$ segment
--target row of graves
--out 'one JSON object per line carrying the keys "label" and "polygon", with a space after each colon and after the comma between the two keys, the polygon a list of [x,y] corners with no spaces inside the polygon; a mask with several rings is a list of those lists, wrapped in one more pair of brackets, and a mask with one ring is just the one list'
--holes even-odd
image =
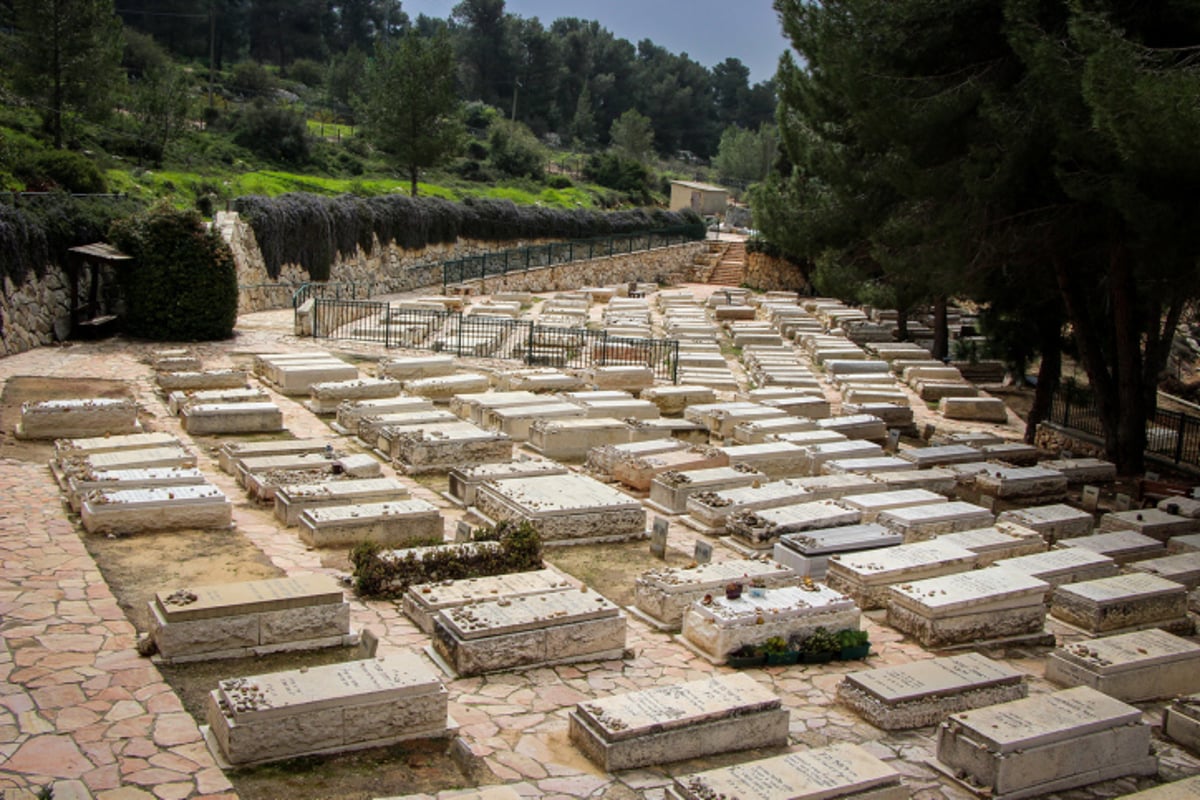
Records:
{"label": "row of graves", "polygon": [[[1155,774],[1150,727],[1132,702],[1185,694],[1168,709],[1164,730],[1195,748],[1200,713],[1187,595],[1200,581],[1200,567],[1189,568],[1200,523],[1200,504],[1180,497],[1147,509],[1095,515],[1063,503],[1071,483],[1111,481],[1112,465],[1071,459],[1048,462],[988,435],[887,450],[889,426],[878,415],[801,413],[814,398],[803,366],[775,362],[770,343],[743,343],[756,370],[798,383],[749,389],[734,402],[715,403],[712,386],[653,387],[630,372],[598,371],[550,400],[541,392],[488,383],[457,391],[443,383],[463,373],[426,376],[427,359],[397,359],[373,381],[397,383],[400,391],[380,397],[337,397],[361,379],[326,359],[314,364],[261,356],[254,370],[273,385],[336,404],[337,423],[408,471],[448,471],[449,495],[480,522],[528,523],[548,545],[641,538],[647,534],[647,505],[721,545],[723,558],[684,569],[658,569],[639,577],[629,610],[550,568],[408,586],[401,607],[430,638],[425,657],[409,651],[335,665],[225,680],[208,697],[206,737],[223,763],[241,765],[454,734],[446,687],[429,660],[451,678],[567,662],[617,660],[625,656],[627,612],[677,635],[677,641],[718,665],[767,637],[800,642],[828,630],[857,630],[864,610],[882,609],[888,624],[944,657],[847,675],[838,700],[884,731],[937,726],[936,766],[952,780],[999,799],[1031,797],[1121,776]],[[788,743],[789,709],[751,672],[721,672],[715,678],[585,699],[568,714],[569,740],[601,769],[615,771]],[[293,576],[286,579],[162,591],[151,603],[153,639],[163,660],[192,660],[353,642],[343,590],[328,576]],[[370,516],[363,511],[404,486],[355,484],[381,479],[376,458],[341,454],[327,441],[230,442],[220,449],[220,464],[288,526],[340,508],[344,520]],[[909,796],[901,773],[856,744],[835,744],[678,776],[667,793],[697,800]],[[1023,674],[965,648],[996,642],[1047,642],[1046,615],[1077,639],[1051,654],[1046,675],[1063,689],[1030,699]],[[544,427],[607,417],[625,424],[627,438],[593,443],[580,458],[513,458],[513,446],[551,449]],[[171,446],[155,434],[105,432],[60,447],[56,470],[66,476],[94,447],[124,445],[123,453]],[[393,443],[409,436],[436,444],[453,434],[461,424],[504,443],[485,462],[452,447],[424,458]],[[383,552],[380,559],[419,560],[448,552],[485,558],[503,542],[466,541]],[[376,537],[361,529],[344,540],[309,538],[317,547]],[[447,413],[421,422],[384,416]],[[383,401],[429,404],[385,411]],[[195,460],[167,467],[195,471]]]}

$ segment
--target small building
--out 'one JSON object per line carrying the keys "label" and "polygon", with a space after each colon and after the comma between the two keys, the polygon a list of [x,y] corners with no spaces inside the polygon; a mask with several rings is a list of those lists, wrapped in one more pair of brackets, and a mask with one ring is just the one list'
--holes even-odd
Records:
{"label": "small building", "polygon": [[728,190],[721,187],[690,181],[671,181],[671,188],[670,211],[678,211],[690,208],[702,215],[724,214],[728,203]]}

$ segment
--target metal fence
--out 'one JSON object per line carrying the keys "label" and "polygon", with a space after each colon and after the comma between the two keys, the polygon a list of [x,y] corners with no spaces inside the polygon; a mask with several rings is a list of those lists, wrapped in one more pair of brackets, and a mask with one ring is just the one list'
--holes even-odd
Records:
{"label": "metal fence", "polygon": [[[1200,418],[1181,412],[1158,409],[1147,423],[1146,431],[1147,439],[1146,452],[1166,459],[1177,464],[1200,465]],[[1064,382],[1052,399],[1049,421],[1068,428],[1103,439],[1105,434],[1093,393],[1070,382]]]}
{"label": "metal fence", "polygon": [[698,240],[695,226],[684,226],[572,241],[551,243],[498,251],[446,261],[442,265],[442,281],[443,291],[449,286],[465,282],[590,259],[653,250]]}
{"label": "metal fence", "polygon": [[384,286],[380,283],[375,281],[351,282],[303,282],[294,291],[292,295],[292,305],[293,309],[297,308],[308,299],[316,297],[340,299],[349,299],[368,298]]}
{"label": "metal fence", "polygon": [[658,379],[676,383],[679,348],[678,340],[633,338],[610,336],[607,331],[542,325],[526,320],[465,314],[457,311],[395,307],[386,302],[319,298],[314,298],[312,328],[314,338],[349,339],[393,347],[440,352],[462,357],[490,358],[517,361],[533,366],[585,369],[595,366],[648,366]]}

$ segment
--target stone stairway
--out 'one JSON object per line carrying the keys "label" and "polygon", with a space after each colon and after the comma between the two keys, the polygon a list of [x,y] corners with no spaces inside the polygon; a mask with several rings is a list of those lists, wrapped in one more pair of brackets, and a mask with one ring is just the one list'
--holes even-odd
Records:
{"label": "stone stairway", "polygon": [[744,281],[746,256],[744,242],[731,242],[725,249],[707,282],[712,285],[731,286],[739,286]]}

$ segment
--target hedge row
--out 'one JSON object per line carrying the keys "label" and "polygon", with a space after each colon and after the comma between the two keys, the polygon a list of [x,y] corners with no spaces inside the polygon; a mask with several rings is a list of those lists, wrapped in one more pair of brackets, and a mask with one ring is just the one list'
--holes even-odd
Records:
{"label": "hedge row", "polygon": [[459,204],[438,198],[395,195],[366,198],[345,195],[332,198],[304,193],[291,193],[272,198],[253,195],[238,198],[233,205],[253,229],[270,278],[277,279],[284,264],[299,264],[313,280],[327,280],[334,261],[353,257],[359,247],[370,256],[376,243],[385,248],[394,244],[406,250],[420,250],[430,245],[455,243],[460,238],[497,242],[534,239],[581,239],[669,227],[691,226],[699,239],[706,233],[702,221],[691,209],[680,212],[646,209],[611,212],[518,205],[510,201],[469,199]]}
{"label": "hedge row", "polygon": [[31,274],[41,277],[49,263],[65,267],[67,251],[72,247],[104,240],[112,223],[140,209],[141,205],[125,198],[74,198],[64,192],[23,200],[20,208],[0,203],[0,275],[9,277],[17,287],[22,285]]}
{"label": "hedge row", "polygon": [[538,569],[542,566],[542,549],[540,537],[529,523],[501,522],[493,528],[476,530],[473,538],[474,542],[497,542],[499,547],[457,548],[430,551],[406,550],[385,550],[378,544],[366,542],[357,546],[351,553],[356,591],[362,597],[399,597],[412,585],[439,581],[481,577]]}

